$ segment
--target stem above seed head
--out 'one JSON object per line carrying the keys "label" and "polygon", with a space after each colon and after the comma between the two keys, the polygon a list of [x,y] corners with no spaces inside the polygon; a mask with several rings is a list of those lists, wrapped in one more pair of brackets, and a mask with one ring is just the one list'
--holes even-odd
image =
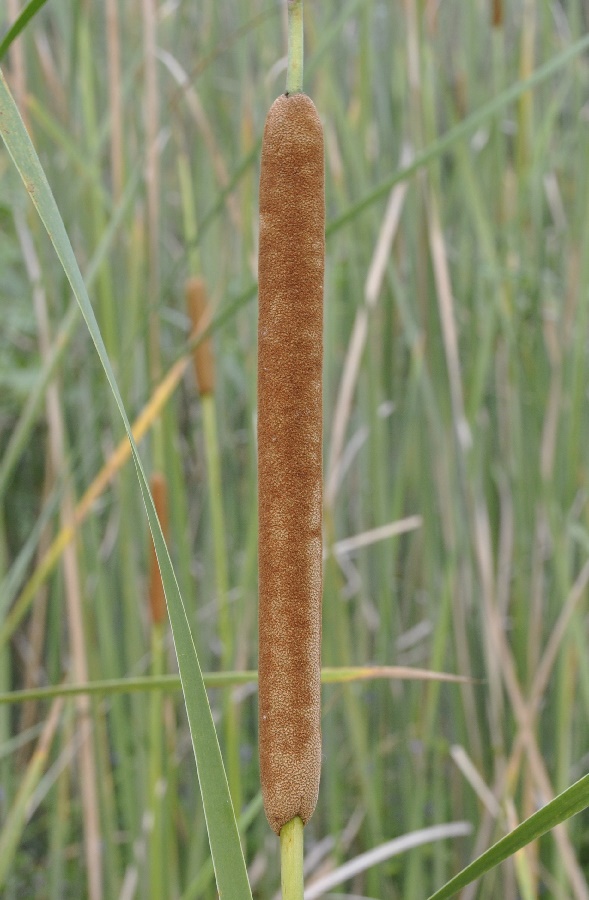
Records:
{"label": "stem above seed head", "polygon": [[286,87],[286,94],[302,92],[303,88],[303,65],[304,47],[303,24],[303,0],[288,0],[288,61]]}

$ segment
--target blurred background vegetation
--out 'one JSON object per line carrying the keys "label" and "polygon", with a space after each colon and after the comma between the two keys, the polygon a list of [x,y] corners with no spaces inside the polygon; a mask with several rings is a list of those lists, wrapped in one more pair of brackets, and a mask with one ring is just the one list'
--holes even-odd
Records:
{"label": "blurred background vegetation", "polygon": [[[588,31],[587,0],[445,0],[306,0],[306,86],[325,123],[328,220],[325,305],[325,519],[324,666],[401,665],[467,676],[465,684],[374,679],[324,687],[324,761],[319,806],[305,833],[309,881],[382,842],[435,824],[469,821],[471,836],[439,841],[373,866],[345,883],[346,896],[417,900],[587,770],[589,745],[588,558],[589,72],[586,49],[549,66]],[[285,4],[258,0],[245,4],[208,0],[50,0],[11,47],[2,64],[67,226],[131,418],[154,413],[140,448],[148,471],[162,473],[167,488],[169,546],[204,672],[256,669],[256,268],[259,147],[266,111],[285,85]],[[150,615],[149,536],[133,466],[112,455],[124,434],[106,381],[58,260],[5,151],[0,150],[0,692],[141,676],[176,672],[172,638]],[[39,698],[0,707],[0,894],[7,898],[216,897],[194,762],[181,693],[167,690]],[[259,799],[255,684],[210,689],[255,898],[272,898],[279,886],[278,842],[266,823]],[[584,813],[463,893],[463,897],[589,897],[589,817]],[[199,396],[191,362],[184,282],[199,274],[209,288],[216,376],[212,395]],[[0,26],[4,32],[23,8],[20,0],[4,0]],[[84,508],[79,504],[105,465],[111,466]],[[156,416],[162,385],[172,384]]]}

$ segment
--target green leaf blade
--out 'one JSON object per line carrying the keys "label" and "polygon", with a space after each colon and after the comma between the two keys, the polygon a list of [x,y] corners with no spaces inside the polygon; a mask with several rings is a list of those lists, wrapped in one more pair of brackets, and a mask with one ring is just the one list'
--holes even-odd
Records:
{"label": "green leaf blade", "polygon": [[428,900],[447,900],[467,885],[473,882],[529,844],[589,806],[589,775],[586,775],[547,804],[486,851],[431,896]]}
{"label": "green leaf blade", "polygon": [[0,70],[0,134],[47,231],[77,300],[95,345],[124,424],[131,446],[137,474],[162,576],[194,750],[213,863],[219,894],[227,900],[244,900],[252,896],[216,732],[200,667],[186,612],[160,526],[146,476],[133,438],[129,421],[79,267],[50,187],[3,75]]}

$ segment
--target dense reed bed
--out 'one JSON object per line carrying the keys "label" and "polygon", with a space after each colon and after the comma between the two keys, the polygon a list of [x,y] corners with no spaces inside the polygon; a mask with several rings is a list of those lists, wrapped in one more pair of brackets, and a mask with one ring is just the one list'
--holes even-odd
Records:
{"label": "dense reed bed", "polygon": [[[413,848],[367,860],[330,891],[385,900],[419,900],[587,770],[589,676],[585,643],[589,568],[587,329],[589,311],[587,65],[587,9],[582,0],[551,4],[449,0],[443,3],[307,2],[305,89],[314,98],[325,133],[326,241],[324,355],[324,666],[401,665],[467,676],[463,684],[385,678],[323,685],[321,792],[304,834],[308,889],[335,868],[398,837],[416,833]],[[37,14],[0,64],[32,137],[71,239],[148,470],[166,485],[167,541],[203,671],[221,673],[257,669],[256,299],[259,156],[266,112],[283,89],[287,18],[279,5],[137,1],[76,4],[53,0]],[[144,510],[117,411],[57,258],[4,149],[0,151],[0,500],[0,895],[7,898],[214,898],[217,894],[182,694],[165,677],[178,671],[168,623],[161,606]],[[254,679],[209,688],[254,897],[272,898],[279,887],[279,846],[262,813]],[[463,897],[589,896],[586,812],[466,889]],[[186,311],[185,284],[207,288],[208,387],[194,383],[191,345],[204,337]],[[65,681],[110,681],[98,695],[35,697],[35,689]],[[9,0],[0,7],[2,35],[23,5]],[[152,675],[151,691],[125,691],[125,680]],[[8,706],[5,693],[25,689],[28,699]]]}

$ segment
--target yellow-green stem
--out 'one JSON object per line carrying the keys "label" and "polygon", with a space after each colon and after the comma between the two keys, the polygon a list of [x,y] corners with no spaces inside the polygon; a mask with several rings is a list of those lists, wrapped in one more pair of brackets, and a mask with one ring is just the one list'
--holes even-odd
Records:
{"label": "yellow-green stem", "polygon": [[178,177],[182,206],[184,234],[188,257],[188,272],[194,276],[198,275],[201,271],[199,250],[197,244],[197,224],[194,206],[194,193],[189,161],[186,153],[182,150],[178,156]]}
{"label": "yellow-green stem", "polygon": [[297,816],[284,825],[280,832],[281,858],[281,876],[282,900],[303,900],[304,892],[303,863],[303,821]]}
{"label": "yellow-green stem", "polygon": [[286,92],[292,93],[303,92],[303,62],[304,50],[303,27],[303,0],[288,0],[288,60]]}

